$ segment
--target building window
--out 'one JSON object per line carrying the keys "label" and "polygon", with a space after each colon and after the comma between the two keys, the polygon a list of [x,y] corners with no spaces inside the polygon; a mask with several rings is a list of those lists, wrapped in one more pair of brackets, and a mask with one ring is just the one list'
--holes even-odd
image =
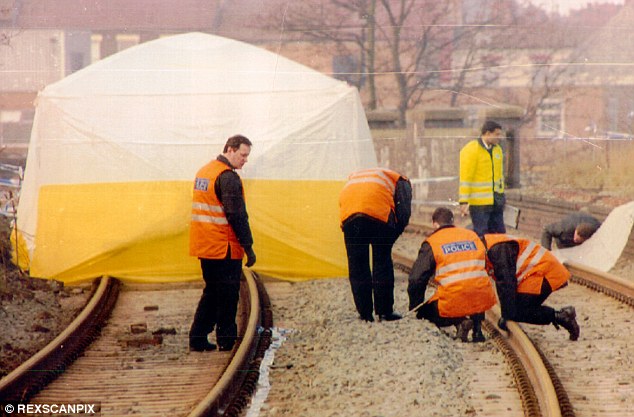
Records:
{"label": "building window", "polygon": [[538,111],[537,118],[537,136],[540,138],[549,138],[562,137],[565,129],[564,124],[564,108],[561,100],[553,99],[546,99],[541,105]]}
{"label": "building window", "polygon": [[79,52],[71,52],[70,54],[69,61],[70,73],[76,72],[84,67],[84,54]]}

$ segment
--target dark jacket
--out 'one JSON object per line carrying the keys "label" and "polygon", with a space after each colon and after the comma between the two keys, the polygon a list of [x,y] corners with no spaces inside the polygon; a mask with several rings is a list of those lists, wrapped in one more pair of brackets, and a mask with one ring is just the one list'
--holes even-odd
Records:
{"label": "dark jacket", "polygon": [[581,212],[576,212],[567,216],[560,221],[549,224],[544,227],[541,238],[541,245],[551,251],[552,241],[554,239],[558,248],[566,248],[578,245],[574,241],[574,234],[577,227],[582,223],[588,223],[596,227],[596,231],[601,226],[601,222],[589,214]]}
{"label": "dark jacket", "polygon": [[401,234],[409,223],[411,215],[412,189],[410,181],[402,177],[397,181],[394,199],[395,203],[395,215],[396,219],[393,220],[397,235]]}
{"label": "dark jacket", "polygon": [[[436,263],[431,245],[426,240],[422,242],[417,258],[412,267],[408,280],[409,310],[414,308],[424,301],[425,297],[425,292],[430,279],[434,277],[436,270]],[[456,227],[452,225],[445,225],[436,230],[437,231],[445,228]]]}
{"label": "dark jacket", "polygon": [[[226,171],[219,175],[214,186],[215,192],[219,200],[223,205],[226,217],[242,247],[246,249],[254,245],[244,198],[242,182],[238,174],[233,170]],[[229,162],[223,155],[219,155],[216,159],[230,166]]]}

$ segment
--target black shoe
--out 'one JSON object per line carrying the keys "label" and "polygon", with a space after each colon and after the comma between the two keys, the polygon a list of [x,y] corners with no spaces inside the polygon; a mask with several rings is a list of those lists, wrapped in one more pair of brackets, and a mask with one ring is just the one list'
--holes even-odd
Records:
{"label": "black shoe", "polygon": [[222,343],[219,347],[219,351],[231,351],[233,348],[234,344],[228,345],[222,345]]}
{"label": "black shoe", "polygon": [[479,331],[473,331],[472,334],[472,342],[474,343],[478,343],[483,342],[486,340],[481,330]]}
{"label": "black shoe", "polygon": [[374,318],[371,314],[367,316],[363,315],[361,315],[359,316],[360,320],[367,322],[374,322]]}
{"label": "black shoe", "polygon": [[509,332],[509,331],[506,318],[501,317],[498,322],[498,327],[502,330]]}
{"label": "black shoe", "polygon": [[580,333],[580,329],[576,320],[576,313],[575,308],[571,306],[567,306],[558,311],[555,312],[555,319],[553,323],[558,330],[560,324],[563,327],[569,332],[569,336],[570,340],[575,341],[578,339]]}
{"label": "black shoe", "polygon": [[207,342],[202,343],[190,344],[189,349],[191,351],[199,352],[216,350],[217,347],[216,344],[211,343]]}
{"label": "black shoe", "polygon": [[456,325],[456,339],[460,339],[464,343],[468,342],[468,335],[469,331],[473,328],[473,321],[470,319],[464,319],[463,321]]}
{"label": "black shoe", "polygon": [[402,319],[402,317],[400,314],[393,312],[392,313],[381,315],[379,315],[379,321],[396,321]]}

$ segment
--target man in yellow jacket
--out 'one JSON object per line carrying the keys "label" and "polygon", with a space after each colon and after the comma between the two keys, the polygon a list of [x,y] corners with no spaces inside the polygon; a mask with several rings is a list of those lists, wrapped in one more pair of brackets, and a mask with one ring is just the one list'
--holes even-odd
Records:
{"label": "man in yellow jacket", "polygon": [[[368,322],[374,322],[373,310],[381,321],[394,321],[403,317],[393,311],[394,268],[391,256],[392,247],[409,222],[412,196],[411,184],[407,178],[392,170],[381,168],[373,168],[352,173],[340,194],[340,218],[348,259],[349,277],[355,305],[361,319]],[[369,248],[372,247],[372,269],[370,265]]]}
{"label": "man in yellow jacket", "polygon": [[[417,318],[421,319],[425,318],[440,327],[455,325],[457,329],[457,337],[464,342],[468,341],[468,333],[472,328],[472,342],[481,342],[485,340],[481,330],[481,322],[484,317],[484,312],[496,303],[495,295],[485,267],[485,247],[481,240],[473,231],[454,226],[454,217],[450,208],[438,207],[432,215],[432,223],[435,230],[421,245],[418,256],[413,266],[408,279],[409,308],[416,311]],[[428,300],[424,301],[426,288],[432,276],[438,285],[437,292]]]}
{"label": "man in yellow jacket", "polygon": [[480,236],[486,233],[506,233],[503,216],[505,200],[504,192],[503,153],[500,143],[502,135],[501,125],[494,121],[489,120],[484,123],[481,129],[481,137],[466,144],[460,151],[459,200],[462,217],[470,214],[474,231]]}
{"label": "man in yellow jacket", "polygon": [[246,253],[248,266],[252,266],[257,259],[252,248],[253,240],[247,213],[242,182],[236,170],[242,168],[248,159],[252,144],[248,138],[237,134],[227,140],[222,154],[204,166],[197,172],[194,185],[190,231],[190,255],[199,258],[203,276],[206,285],[201,296],[189,334],[189,345],[191,351],[207,351],[216,349],[216,345],[208,341],[208,335],[216,328],[216,338],[221,351],[231,350],[237,338],[237,327],[235,319],[239,294],[242,260]]}

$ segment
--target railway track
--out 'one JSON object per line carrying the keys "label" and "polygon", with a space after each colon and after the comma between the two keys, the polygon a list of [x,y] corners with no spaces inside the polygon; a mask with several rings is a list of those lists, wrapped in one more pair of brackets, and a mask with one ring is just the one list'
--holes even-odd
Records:
{"label": "railway track", "polygon": [[188,352],[188,330],[201,290],[201,284],[176,284],[142,285],[122,284],[116,279],[103,277],[85,309],[63,333],[35,356],[0,381],[0,397],[6,402],[36,404],[89,404],[103,416],[137,415],[150,416],[203,416],[216,415],[237,416],[247,402],[257,382],[259,362],[270,341],[270,330],[262,330],[262,326],[270,327],[271,317],[264,288],[251,270],[245,269],[241,289],[238,315],[239,341],[231,352]]}
{"label": "railway track", "polygon": [[[565,331],[558,332],[554,327],[511,323],[509,334],[498,329],[496,325],[499,314],[498,306],[487,313],[487,323],[485,327],[503,352],[516,350],[516,356],[522,360],[521,366],[515,363],[515,359],[509,359],[517,384],[521,388],[530,385],[527,393],[520,393],[526,408],[537,401],[538,409],[525,408],[526,415],[560,416],[634,416],[634,403],[632,397],[634,378],[634,362],[631,357],[631,335],[634,330],[634,324],[631,319],[634,305],[634,280],[622,278],[574,263],[566,263],[573,276],[568,287],[551,295],[545,303],[556,307],[571,305],[576,306],[582,337],[576,342],[570,342]],[[400,264],[405,268],[413,262],[417,249],[425,234],[432,230],[429,225],[414,224],[409,230],[418,242],[418,246],[408,250],[406,254],[395,257],[395,263]],[[542,226],[536,227],[544,220],[538,221],[531,216],[545,217],[540,210],[545,210],[545,203],[538,211],[533,203],[529,211],[516,202],[523,211],[524,220],[528,220],[529,227],[520,232],[537,240]],[[513,346],[504,346],[507,341]],[[623,256],[628,257],[629,253],[625,252]]]}
{"label": "railway track", "polygon": [[[242,341],[232,352],[192,353],[187,351],[186,335],[195,304],[200,294],[200,286],[180,285],[140,286],[122,285],[109,277],[101,279],[87,308],[71,326],[42,351],[0,381],[0,397],[5,401],[40,403],[97,403],[102,415],[239,415],[255,386],[260,355],[268,345],[270,335],[266,330],[259,334],[260,324],[269,329],[272,323],[270,307],[258,306],[259,301],[251,295],[259,282],[245,269],[246,278],[240,298],[254,300],[239,309],[239,325]],[[489,312],[484,328],[493,342],[506,357],[515,381],[514,386],[504,386],[504,377],[496,366],[489,366],[488,348],[464,349],[465,363],[478,363],[483,374],[493,372],[477,383],[500,395],[497,408],[491,408],[491,402],[475,408],[487,415],[564,416],[634,416],[633,388],[634,368],[631,356],[632,312],[634,296],[631,281],[601,273],[575,264],[567,264],[573,275],[573,285],[550,296],[546,303],[555,306],[576,305],[581,331],[580,341],[570,342],[565,331],[558,332],[552,327],[509,323],[510,333],[497,329],[498,307]],[[416,255],[417,244],[396,258],[394,262],[406,271]],[[524,224],[540,224],[530,216],[541,216],[540,211],[534,207],[522,211]],[[408,229],[411,239],[419,244],[424,237],[424,225]],[[98,298],[118,295],[120,300],[115,304],[112,300],[93,310]],[[60,363],[61,351],[70,353]],[[254,292],[267,295],[261,287]],[[178,310],[184,305],[186,312]]]}

